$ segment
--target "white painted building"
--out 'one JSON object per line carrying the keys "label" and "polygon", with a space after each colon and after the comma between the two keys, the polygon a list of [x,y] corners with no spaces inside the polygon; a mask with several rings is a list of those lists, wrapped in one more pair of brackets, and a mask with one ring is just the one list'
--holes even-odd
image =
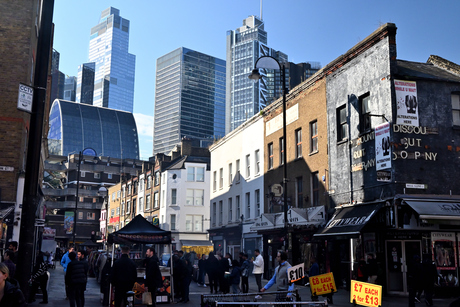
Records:
{"label": "white painted building", "polygon": [[[200,247],[210,246],[209,236],[207,231],[209,227],[210,215],[210,201],[209,197],[210,177],[209,164],[210,162],[209,153],[205,156],[193,156],[193,149],[191,150],[192,155],[184,154],[184,150],[182,150],[182,155],[171,163],[161,174],[161,188],[159,217],[161,228],[172,232],[173,248],[179,250],[186,246],[190,249],[195,250],[200,250]],[[202,151],[207,149],[200,148],[201,152]]]}
{"label": "white painted building", "polygon": [[264,181],[263,177],[264,171],[264,137],[263,116],[255,115],[251,119],[228,134],[210,147],[211,157],[211,181],[210,185],[211,197],[211,227],[209,231],[215,251],[224,253],[229,252],[234,258],[238,258],[238,252],[243,251],[251,255],[255,249],[262,250],[262,237],[250,228],[257,217],[264,213]]}

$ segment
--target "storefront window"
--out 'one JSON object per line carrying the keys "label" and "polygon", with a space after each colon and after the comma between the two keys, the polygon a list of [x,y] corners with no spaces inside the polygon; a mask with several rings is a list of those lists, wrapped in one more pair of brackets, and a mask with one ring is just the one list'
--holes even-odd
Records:
{"label": "storefront window", "polygon": [[451,232],[432,232],[431,234],[433,257],[433,259],[437,268],[438,278],[437,284],[442,287],[459,286],[458,280],[457,269],[456,247],[455,240],[456,242],[455,233]]}

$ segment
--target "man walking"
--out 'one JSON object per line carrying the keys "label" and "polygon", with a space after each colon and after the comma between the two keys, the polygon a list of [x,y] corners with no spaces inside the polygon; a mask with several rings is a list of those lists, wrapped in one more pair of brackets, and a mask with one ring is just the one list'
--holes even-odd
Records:
{"label": "man walking", "polygon": [[12,251],[13,252],[13,256],[10,260],[15,264],[17,264],[18,252],[18,242],[16,241],[10,241],[9,244],[8,249]]}
{"label": "man walking", "polygon": [[129,247],[123,245],[122,250],[122,254],[120,258],[114,264],[112,270],[112,284],[115,290],[115,307],[126,306],[127,300],[127,292],[132,290],[137,278],[137,270],[136,265],[133,260],[129,259]]}
{"label": "man walking", "polygon": [[157,258],[155,258],[155,253],[152,247],[148,248],[146,253],[147,257],[146,268],[146,278],[145,284],[147,288],[151,295],[152,303],[153,306],[156,306],[156,293],[157,289],[161,287],[163,282],[161,272],[158,265]]}
{"label": "man walking", "polygon": [[9,250],[6,250],[4,255],[4,259],[3,264],[4,262],[7,266],[9,270],[9,277],[10,279],[14,278],[16,267],[17,266],[13,263],[12,258],[14,258],[14,254],[13,251]]}
{"label": "man walking", "polygon": [[[287,253],[282,251],[277,253],[277,258],[279,265],[275,268],[275,272],[273,276],[270,280],[264,287],[259,290],[262,292],[264,292],[276,283],[277,287],[277,291],[292,291],[294,288],[294,283],[290,283],[290,281],[287,270],[291,267],[287,260]],[[277,294],[277,301],[281,301],[286,300],[281,295]],[[290,293],[286,296],[290,297]]]}
{"label": "man walking", "polygon": [[65,278],[68,289],[70,307],[84,307],[85,300],[84,297],[84,291],[86,290],[87,278],[87,273],[89,269],[88,262],[84,258],[86,252],[82,251],[78,253],[78,260],[75,252],[72,252],[68,255],[71,261],[67,266]]}
{"label": "man walking", "polygon": [[[262,284],[261,281],[262,275],[264,272],[264,260],[261,254],[260,253],[259,249],[255,249],[253,254],[257,257],[254,259],[250,259],[253,264],[253,270],[252,272],[255,278],[257,286],[258,292],[262,288]],[[259,299],[262,297],[258,296],[260,297],[255,297]]]}
{"label": "man walking", "polygon": [[[73,246],[69,246],[68,250],[64,255],[62,258],[60,263],[64,270],[64,276],[66,273],[67,268],[68,264],[72,261],[69,258],[69,254],[72,252],[74,252],[74,250]],[[65,299],[68,299],[69,295],[68,294],[68,286],[69,285],[65,284],[65,289],[66,295]]]}

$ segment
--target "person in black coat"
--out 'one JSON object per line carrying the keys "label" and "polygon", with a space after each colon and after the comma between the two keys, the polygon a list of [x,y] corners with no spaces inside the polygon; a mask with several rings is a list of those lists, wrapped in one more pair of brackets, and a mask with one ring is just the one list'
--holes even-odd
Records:
{"label": "person in black coat", "polygon": [[[435,265],[431,259],[431,255],[427,254],[423,255],[422,266],[421,277],[421,281],[422,287],[425,292],[425,303],[429,306],[433,306],[433,299],[432,299],[434,291],[434,285],[437,279],[437,270]],[[420,300],[420,297],[417,298]]]}
{"label": "person in black coat", "polygon": [[137,278],[137,269],[136,265],[133,260],[129,259],[129,247],[125,246],[122,249],[122,254],[120,258],[114,264],[112,270],[111,278],[111,282],[114,287],[115,295],[115,306],[120,307],[122,303],[126,306],[127,300],[127,292],[132,290]]}
{"label": "person in black coat", "polygon": [[181,294],[182,292],[182,299],[178,302],[182,302],[187,303],[189,300],[189,289],[192,278],[193,270],[193,266],[191,262],[191,257],[190,253],[186,253],[184,257],[184,267],[185,265],[184,276],[182,282],[182,289]]}
{"label": "person in black coat", "polygon": [[218,269],[219,271],[219,263],[213,252],[210,252],[207,260],[206,261],[206,273],[207,271],[210,286],[210,290],[211,294],[216,293],[217,293],[218,282],[219,274]]}
{"label": "person in black coat", "polygon": [[145,285],[147,286],[148,290],[151,294],[152,301],[152,305],[156,307],[156,295],[157,289],[162,287],[163,282],[161,272],[158,263],[158,259],[155,255],[153,248],[148,248],[146,253],[147,257],[146,266],[146,278]]}
{"label": "person in black coat", "polygon": [[236,260],[232,260],[232,271],[229,277],[229,281],[231,285],[233,294],[238,294],[239,292],[239,287],[241,272],[241,267],[239,266],[239,262]]}
{"label": "person in black coat", "polygon": [[27,305],[25,298],[22,292],[17,285],[13,284],[6,280],[9,278],[9,272],[8,268],[4,263],[0,263],[0,292],[3,292],[3,296],[0,299],[0,307],[26,307]]}
{"label": "person in black coat", "polygon": [[44,260],[43,254],[41,251],[37,256],[33,274],[31,278],[32,285],[31,290],[29,296],[29,303],[35,302],[35,295],[37,292],[39,287],[41,288],[43,295],[43,299],[42,304],[48,304],[48,295],[47,288],[48,277],[47,270],[48,264]]}
{"label": "person in black coat", "polygon": [[109,297],[110,279],[110,275],[112,267],[112,258],[110,254],[109,254],[106,261],[101,273],[101,277],[100,290],[102,294],[103,292],[103,300],[102,305],[105,306],[109,306]]}
{"label": "person in black coat", "polygon": [[174,254],[172,257],[173,269],[174,292],[175,298],[179,299],[183,297],[182,290],[182,285],[183,279],[185,275],[185,265],[183,260],[181,260],[178,254]]}
{"label": "person in black coat", "polygon": [[85,302],[84,293],[86,289],[87,279],[87,275],[89,268],[88,262],[84,258],[86,252],[82,251],[78,252],[79,256],[77,260],[77,255],[73,252],[69,253],[69,258],[71,261],[67,267],[65,278],[66,283],[68,286],[68,291],[70,307],[75,307],[75,303],[77,307],[83,307]]}

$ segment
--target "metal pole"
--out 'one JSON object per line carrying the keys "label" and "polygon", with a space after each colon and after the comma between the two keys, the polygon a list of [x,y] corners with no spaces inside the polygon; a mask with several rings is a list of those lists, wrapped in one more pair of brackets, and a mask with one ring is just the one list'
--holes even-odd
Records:
{"label": "metal pole", "polygon": [[289,249],[288,221],[287,213],[288,209],[287,199],[287,180],[288,182],[287,173],[287,143],[286,120],[286,96],[285,73],[285,65],[280,63],[281,69],[280,68],[281,75],[281,79],[283,91],[283,145],[284,149],[283,162],[284,167],[283,168],[284,173],[283,177],[284,199],[284,220],[285,242],[285,250],[288,251]]}
{"label": "metal pole", "polygon": [[77,179],[76,196],[75,203],[74,216],[73,235],[73,244],[76,251],[76,238],[77,218],[77,212],[79,197],[78,199],[79,190],[80,172],[82,156],[83,156],[82,151],[81,152],[80,150],[79,155],[77,170]]}

